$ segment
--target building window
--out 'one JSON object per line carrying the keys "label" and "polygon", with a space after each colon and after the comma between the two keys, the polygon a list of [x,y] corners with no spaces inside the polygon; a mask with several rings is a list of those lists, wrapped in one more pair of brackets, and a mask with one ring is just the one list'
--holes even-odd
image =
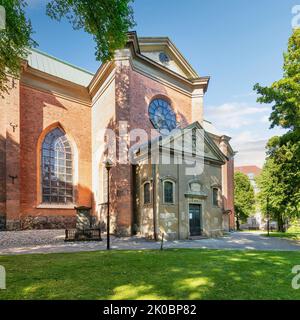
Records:
{"label": "building window", "polygon": [[41,167],[42,201],[43,203],[56,204],[69,204],[73,203],[73,163],[72,150],[69,142],[66,137],[65,133],[59,128],[56,128],[47,134],[43,142],[41,156],[42,156],[41,163],[42,169]]}
{"label": "building window", "polygon": [[163,185],[163,195],[164,203],[169,203],[173,204],[174,202],[174,194],[175,190],[174,186],[174,182],[166,180]]}
{"label": "building window", "polygon": [[218,188],[213,188],[212,191],[212,195],[213,205],[215,206],[219,206],[219,192]]}
{"label": "building window", "polygon": [[144,199],[144,204],[148,204],[151,203],[150,187],[150,183],[149,182],[145,182],[147,183],[144,183],[143,191]]}
{"label": "building window", "polygon": [[149,107],[149,111],[148,109],[150,119],[154,127],[161,133],[168,133],[175,129],[177,127],[176,116],[176,115],[171,106],[166,100],[162,99],[155,99],[150,103]]}

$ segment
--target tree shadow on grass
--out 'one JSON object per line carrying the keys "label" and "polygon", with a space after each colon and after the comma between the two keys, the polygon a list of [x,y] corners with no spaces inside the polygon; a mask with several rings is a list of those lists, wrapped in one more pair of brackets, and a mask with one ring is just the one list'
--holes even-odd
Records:
{"label": "tree shadow on grass", "polygon": [[7,257],[0,257],[0,264],[6,266],[8,276],[6,293],[0,292],[0,299],[131,299],[266,299],[300,299],[300,292],[291,288],[291,281],[294,275],[290,272],[293,266],[300,263],[300,254],[296,252],[268,252],[240,251],[175,249],[162,251],[122,251],[41,255],[34,255]]}

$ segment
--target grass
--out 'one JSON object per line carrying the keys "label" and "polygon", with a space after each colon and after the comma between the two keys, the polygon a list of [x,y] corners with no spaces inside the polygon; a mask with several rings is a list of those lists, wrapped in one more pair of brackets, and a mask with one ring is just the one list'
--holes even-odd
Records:
{"label": "grass", "polygon": [[0,290],[0,299],[300,299],[300,290],[293,290],[290,283],[295,275],[290,271],[294,265],[300,264],[300,252],[278,252],[181,249],[161,251],[123,251],[52,254],[0,256],[0,264],[6,268],[7,278],[7,290]]}
{"label": "grass", "polygon": [[[284,232],[285,233],[281,232],[270,232],[269,236],[271,237],[286,238],[294,240],[300,240],[300,233]],[[268,236],[267,233],[263,233],[262,236]]]}
{"label": "grass", "polygon": [[[294,240],[300,240],[300,228],[297,226],[292,226],[285,232],[270,232],[269,236],[272,237],[286,238]],[[264,233],[261,235],[266,236],[267,236],[267,233]]]}

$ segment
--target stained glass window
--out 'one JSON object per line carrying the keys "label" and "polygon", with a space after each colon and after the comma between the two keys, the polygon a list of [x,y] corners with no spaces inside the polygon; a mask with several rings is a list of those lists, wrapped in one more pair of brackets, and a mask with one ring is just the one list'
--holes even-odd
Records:
{"label": "stained glass window", "polygon": [[167,133],[171,131],[177,127],[176,116],[172,108],[169,103],[165,100],[161,99],[156,99],[151,102],[149,106],[149,111],[148,109],[150,119],[154,127],[161,133]]}
{"label": "stained glass window", "polygon": [[43,203],[64,204],[73,203],[73,163],[72,150],[64,132],[59,128],[55,128],[46,135],[42,145],[42,159],[41,163],[42,167],[42,199]]}
{"label": "stained glass window", "polygon": [[144,185],[144,204],[149,204],[151,202],[150,199],[150,184],[151,183],[147,182]]}
{"label": "stained glass window", "polygon": [[170,181],[164,181],[164,203],[174,203],[174,183]]}

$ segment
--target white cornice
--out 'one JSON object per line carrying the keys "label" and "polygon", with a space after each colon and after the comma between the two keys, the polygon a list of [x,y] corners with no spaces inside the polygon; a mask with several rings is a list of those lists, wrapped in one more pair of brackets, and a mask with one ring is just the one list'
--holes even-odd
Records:
{"label": "white cornice", "polygon": [[199,78],[199,76],[189,63],[174,44],[168,37],[139,37],[138,40],[143,52],[143,47],[161,46],[165,46],[172,54],[183,68],[185,69],[188,74],[190,74],[191,78]]}
{"label": "white cornice", "polygon": [[[127,48],[120,50],[116,53],[114,61],[109,62],[101,65],[91,82],[88,88],[91,95],[93,96],[115,67],[115,61],[129,61],[130,65],[133,70],[167,86],[190,97],[192,97],[194,90],[198,89],[202,89],[205,94],[209,81],[209,77],[200,77],[192,70],[188,71],[196,77],[192,78],[187,78],[141,54],[137,36],[135,32],[131,32],[128,36]],[[185,68],[191,67],[177,49],[172,42],[169,42],[170,48],[174,49],[180,61],[185,64]],[[151,73],[146,71],[146,68],[142,68],[137,64],[143,65],[160,73],[159,77],[154,75],[155,72]],[[178,82],[177,86],[174,82]],[[136,60],[139,63],[135,63]]]}
{"label": "white cornice", "polygon": [[53,95],[74,102],[91,107],[91,100],[87,88],[69,81],[65,80],[32,68],[24,64],[20,79],[21,85]]}

